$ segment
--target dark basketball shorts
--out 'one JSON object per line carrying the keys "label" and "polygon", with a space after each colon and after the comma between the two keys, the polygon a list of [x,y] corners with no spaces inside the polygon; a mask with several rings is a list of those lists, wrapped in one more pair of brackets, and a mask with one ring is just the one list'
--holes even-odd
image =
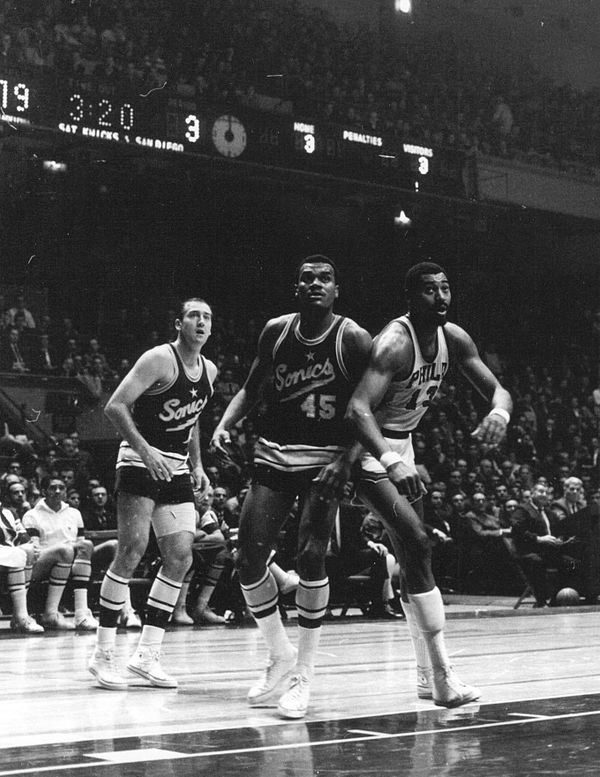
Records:
{"label": "dark basketball shorts", "polygon": [[273,491],[284,493],[294,496],[304,495],[308,494],[313,480],[322,470],[323,466],[316,467],[297,472],[292,472],[282,471],[274,467],[260,464],[255,466],[252,482],[257,485],[261,485]]}
{"label": "dark basketball shorts", "polygon": [[189,474],[175,475],[170,482],[160,480],[154,481],[145,468],[129,466],[123,466],[116,469],[115,494],[122,492],[137,496],[142,496],[152,499],[157,505],[168,504],[179,504],[189,502],[194,503],[194,496],[191,477]]}

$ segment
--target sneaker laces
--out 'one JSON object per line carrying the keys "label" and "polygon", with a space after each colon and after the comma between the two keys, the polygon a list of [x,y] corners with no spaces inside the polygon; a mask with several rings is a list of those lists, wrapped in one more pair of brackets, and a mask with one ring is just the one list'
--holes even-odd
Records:
{"label": "sneaker laces", "polygon": [[116,656],[114,648],[100,648],[99,652],[101,655],[101,659],[107,664],[110,669],[116,673],[118,673],[118,669],[116,661]]}
{"label": "sneaker laces", "polygon": [[309,685],[308,678],[300,674],[295,674],[290,678],[290,682],[288,690],[286,694],[287,698],[298,698],[305,692]]}

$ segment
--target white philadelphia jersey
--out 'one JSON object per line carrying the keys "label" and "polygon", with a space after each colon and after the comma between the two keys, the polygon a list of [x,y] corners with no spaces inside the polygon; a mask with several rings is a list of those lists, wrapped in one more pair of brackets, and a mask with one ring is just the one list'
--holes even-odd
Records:
{"label": "white philadelphia jersey", "polygon": [[443,327],[438,327],[436,355],[433,361],[429,362],[423,358],[415,331],[408,315],[404,315],[395,320],[405,326],[411,336],[414,352],[414,360],[409,377],[403,380],[394,377],[391,382],[376,415],[380,428],[398,431],[409,432],[414,430],[435,396],[448,369],[449,361],[448,349]]}

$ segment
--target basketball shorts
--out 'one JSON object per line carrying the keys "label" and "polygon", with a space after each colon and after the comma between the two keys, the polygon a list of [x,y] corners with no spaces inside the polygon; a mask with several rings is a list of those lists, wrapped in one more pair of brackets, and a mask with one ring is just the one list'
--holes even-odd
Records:
{"label": "basketball shorts", "polygon": [[[361,480],[369,482],[376,483],[387,478],[387,471],[371,453],[365,451],[360,460],[360,474]],[[386,437],[383,429],[384,438],[389,445],[392,451],[399,453],[402,457],[403,463],[410,467],[415,468],[415,460],[411,433],[407,432],[405,437]]]}
{"label": "basketball shorts", "polygon": [[135,467],[119,467],[116,472],[115,492],[144,497],[152,500],[155,504],[152,514],[152,523],[156,536],[160,537],[184,531],[195,534],[196,526],[196,516],[191,475],[187,474],[174,476],[171,481],[154,481],[145,468]]}
{"label": "basketball shorts", "polygon": [[255,465],[253,476],[252,480],[253,484],[261,485],[273,491],[284,493],[295,497],[307,494],[310,489],[313,479],[317,477],[322,468],[322,466],[305,470],[288,472],[266,465]]}

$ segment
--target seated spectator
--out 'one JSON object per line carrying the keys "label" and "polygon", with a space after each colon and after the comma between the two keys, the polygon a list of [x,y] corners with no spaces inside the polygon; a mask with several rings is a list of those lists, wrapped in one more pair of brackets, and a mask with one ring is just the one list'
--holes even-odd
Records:
{"label": "seated spectator", "polygon": [[45,629],[29,615],[27,607],[27,592],[31,578],[32,567],[39,554],[37,549],[24,528],[20,519],[16,519],[12,512],[0,505],[0,569],[6,569],[7,584],[12,604],[12,617],[10,623],[11,630],[25,634],[40,633]]}
{"label": "seated spectator", "polygon": [[[575,559],[569,554],[569,545],[554,534],[559,521],[548,508],[548,487],[541,483],[536,483],[532,490],[531,502],[519,505],[513,513],[512,535],[517,557],[525,575],[533,590],[536,601],[535,607],[546,607],[560,588],[572,586],[577,565]],[[558,583],[551,588],[547,573],[550,568],[557,569]]]}
{"label": "seated spectator", "polygon": [[442,492],[436,490],[430,492],[425,500],[424,509],[424,523],[426,531],[431,541],[432,549],[432,569],[435,579],[442,590],[456,587],[458,552],[452,530],[450,519],[451,510],[445,505]]}
{"label": "seated spectator", "polygon": [[550,509],[556,516],[560,522],[569,516],[583,509],[587,503],[585,499],[582,479],[572,476],[564,479],[562,497],[551,502]]}
{"label": "seated spectator", "polygon": [[35,321],[31,311],[26,308],[25,301],[25,297],[22,295],[18,295],[14,306],[9,309],[6,314],[6,322],[9,327],[15,324],[15,318],[20,315],[24,319],[24,324],[27,329],[35,329],[36,327]]}
{"label": "seated spectator", "polygon": [[[232,568],[232,558],[228,545],[228,526],[224,521],[220,521],[212,509],[213,497],[213,490],[210,486],[205,492],[195,491],[195,496],[197,523],[196,532],[192,549],[194,561],[192,567],[184,580],[180,594],[172,616],[173,622],[181,625],[204,624],[209,625],[226,624],[226,618],[216,614],[209,606],[210,600],[223,573],[227,567]],[[188,593],[194,574],[200,577],[197,593],[193,595],[194,603],[189,605],[193,613],[193,619],[187,612]]]}
{"label": "seated spectator", "polygon": [[[16,520],[22,520],[26,512],[30,509],[31,505],[27,502],[26,493],[26,488],[22,479],[6,483],[5,484],[3,497],[2,497],[4,508],[10,510]],[[13,474],[19,476],[13,469]],[[20,468],[20,463],[16,463]]]}
{"label": "seated spectator", "polygon": [[106,488],[101,485],[92,488],[90,494],[90,500],[83,512],[83,519],[86,531],[94,531],[117,530],[117,521],[116,512],[112,507],[108,505],[108,493]]}
{"label": "seated spectator", "polygon": [[[92,561],[92,570],[91,579],[101,580],[116,555],[117,549],[117,519],[115,510],[108,504],[108,493],[106,488],[99,483],[92,486],[90,490],[90,498],[82,514],[86,538],[93,542]],[[128,587],[125,596],[125,602],[120,614],[118,624],[126,628],[142,628],[141,620],[137,612],[135,612],[131,601],[130,591]],[[96,532],[114,531],[114,537],[106,539],[97,537]]]}
{"label": "seated spectator", "polygon": [[239,520],[244,499],[248,493],[249,487],[247,483],[244,483],[237,492],[237,494],[227,499],[223,507],[224,520],[230,529],[238,529],[239,525]]}
{"label": "seated spectator", "polygon": [[[61,630],[76,629],[80,631],[95,631],[98,625],[88,606],[88,587],[91,573],[92,541],[86,540],[82,514],[62,500],[66,495],[66,487],[63,479],[46,476],[41,483],[43,498],[23,516],[23,525],[41,552],[33,567],[32,581],[44,580],[50,574],[50,581],[45,609],[41,617],[42,624],[46,629]],[[73,579],[75,612],[74,623],[67,620],[58,610],[64,589],[69,577]]]}
{"label": "seated spectator", "polygon": [[470,558],[471,572],[476,580],[475,584],[478,592],[497,593],[512,587],[519,578],[516,574],[509,550],[504,540],[505,535],[511,535],[511,529],[502,526],[498,517],[494,515],[489,505],[487,498],[483,492],[475,492],[471,500],[472,510],[468,515],[472,532],[470,540]]}
{"label": "seated spectator", "polygon": [[214,387],[214,392],[221,401],[224,407],[228,405],[233,397],[240,391],[240,384],[234,380],[234,374],[232,369],[227,368],[223,370],[223,373],[216,379]]}
{"label": "seated spectator", "polygon": [[26,361],[26,355],[20,338],[19,331],[16,327],[12,326],[7,329],[7,337],[5,343],[3,343],[0,353],[0,370],[23,373],[30,372],[30,368]]}
{"label": "seated spectator", "polygon": [[48,334],[40,334],[37,346],[32,349],[30,357],[32,371],[37,373],[53,375],[58,374],[60,368],[57,355],[50,343],[50,338]]}
{"label": "seated spectator", "polygon": [[330,602],[345,601],[347,597],[347,578],[359,574],[368,577],[364,607],[365,614],[375,618],[395,618],[399,615],[391,601],[395,599],[391,576],[395,573],[396,561],[383,537],[383,527],[376,517],[361,506],[353,505],[344,498],[337,507],[333,529],[326,557],[326,567],[331,586]]}

